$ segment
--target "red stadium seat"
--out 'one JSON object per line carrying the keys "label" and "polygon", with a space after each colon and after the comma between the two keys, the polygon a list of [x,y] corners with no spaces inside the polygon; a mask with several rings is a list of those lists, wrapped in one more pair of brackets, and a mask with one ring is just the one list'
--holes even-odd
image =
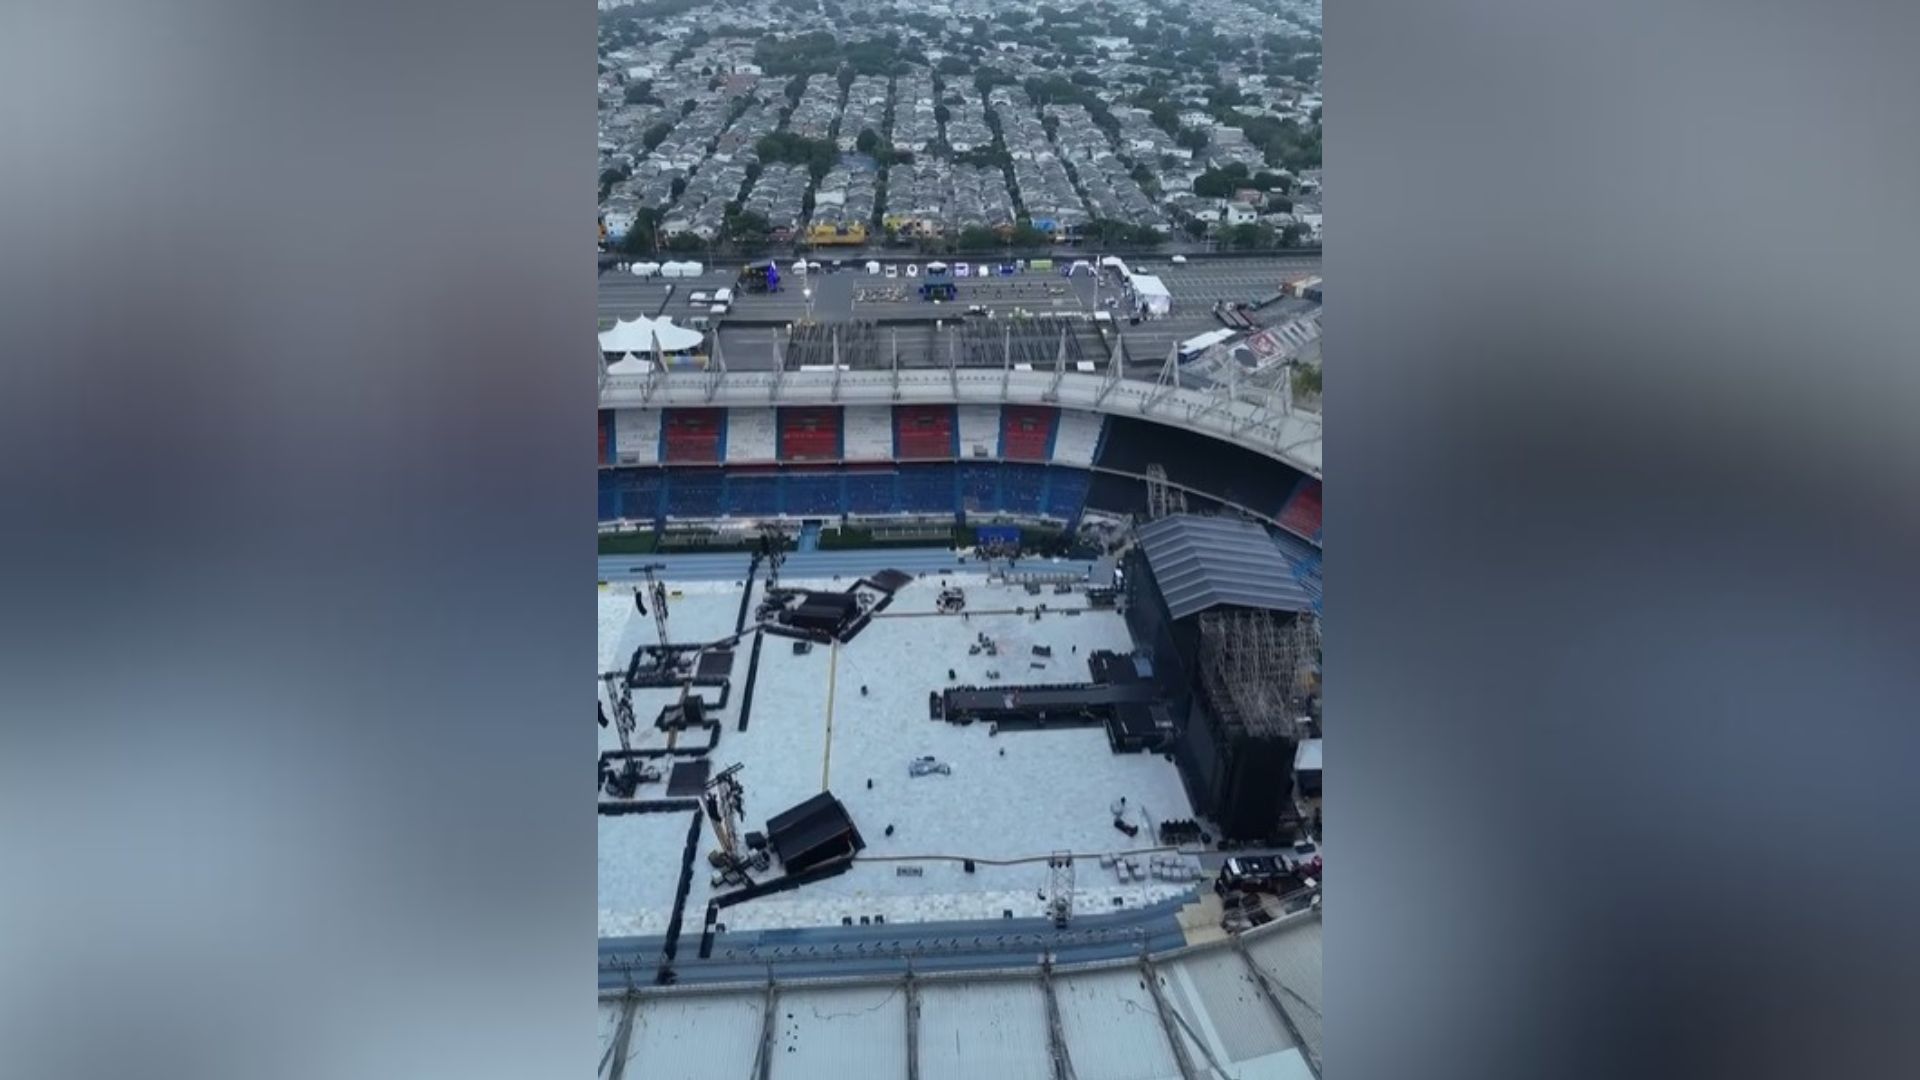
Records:
{"label": "red stadium seat", "polygon": [[1319,541],[1322,528],[1322,486],[1319,480],[1307,479],[1302,481],[1283,508],[1277,520],[1284,528],[1307,539]]}
{"label": "red stadium seat", "polygon": [[1002,433],[1003,457],[1008,460],[1027,461],[1045,461],[1058,413],[1055,409],[1043,406],[1005,405],[1002,410]]}
{"label": "red stadium seat", "polygon": [[951,460],[955,455],[955,422],[953,406],[947,405],[902,405],[895,408],[895,415],[898,458],[902,460]]}
{"label": "red stadium seat", "polygon": [[780,409],[779,436],[779,456],[781,460],[834,460],[839,457],[840,435],[840,409],[836,406],[786,407]]}
{"label": "red stadium seat", "polygon": [[663,425],[665,433],[665,461],[669,463],[717,463],[720,459],[720,434],[725,410],[713,408],[671,408],[664,411]]}

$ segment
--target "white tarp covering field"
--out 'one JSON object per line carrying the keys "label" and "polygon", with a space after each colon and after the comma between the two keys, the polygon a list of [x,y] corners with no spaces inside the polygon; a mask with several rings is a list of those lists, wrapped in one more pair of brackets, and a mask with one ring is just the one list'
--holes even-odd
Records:
{"label": "white tarp covering field", "polygon": [[599,935],[604,936],[631,936],[666,932],[682,863],[685,844],[693,813],[661,813],[598,816],[599,855],[598,868]]}
{"label": "white tarp covering field", "polygon": [[[1190,891],[1191,882],[1121,879],[1095,856],[1152,846],[1156,821],[1193,816],[1175,765],[1156,754],[1113,754],[1101,727],[992,735],[984,725],[958,726],[928,719],[928,693],[955,684],[1086,683],[1090,652],[1131,648],[1124,620],[1112,611],[1085,611],[1082,594],[1036,596],[973,574],[945,578],[968,589],[967,617],[933,613],[941,577],[916,579],[855,641],[796,655],[788,638],[765,637],[747,732],[735,730],[752,636],[736,649],[733,690],[713,768],[742,763],[748,829],[826,787],[844,802],[868,845],[851,871],[794,891],[730,907],[722,917],[731,929],[838,925],[843,917],[882,915],[890,922],[1036,916],[1044,913],[1045,857],[1057,850],[1088,856],[1076,862],[1076,910],[1091,913],[1156,902]],[[665,925],[666,912],[626,911],[621,904],[671,904],[672,881],[653,891],[636,879],[677,876],[686,820],[676,815],[647,815],[679,820],[678,837],[653,836],[653,827],[601,829],[602,934],[642,933],[626,927]],[[689,582],[674,607],[669,630],[676,641],[730,634],[738,611],[739,589],[728,582]],[[623,665],[638,643],[654,640],[652,621],[633,610],[630,591],[601,590],[601,663]],[[635,692],[643,745],[659,745],[650,720],[673,691]],[[909,776],[908,762],[927,754],[950,766],[950,775]],[[697,867],[688,910],[703,908],[711,892],[703,856]],[[1130,838],[1113,827],[1111,807],[1121,798],[1140,835]],[[970,655],[967,648],[983,632],[995,642],[999,656]],[[849,580],[782,583],[817,588],[845,588]],[[1032,656],[1035,644],[1052,647],[1050,660]],[[1037,622],[1030,610],[1040,602],[1051,609]],[[964,858],[977,859],[976,873],[964,872]],[[703,830],[702,856],[713,838]]]}

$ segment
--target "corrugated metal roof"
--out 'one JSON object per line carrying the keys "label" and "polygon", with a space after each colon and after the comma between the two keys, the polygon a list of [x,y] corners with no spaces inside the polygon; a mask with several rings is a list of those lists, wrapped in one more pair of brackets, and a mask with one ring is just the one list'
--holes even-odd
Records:
{"label": "corrugated metal roof", "polygon": [[[1254,1080],[1311,1080],[1312,1073],[1281,1016],[1252,977],[1255,965],[1269,980],[1306,1048],[1319,1055],[1321,1034],[1321,925],[1317,913],[1302,913],[1244,934],[1245,957],[1224,940],[1163,956],[1154,966],[1181,1042],[1201,1075]],[[918,1066],[922,1080],[1048,1080],[1052,1075],[1045,985],[1036,971],[953,978],[926,977],[919,983]],[[907,1070],[907,990],[903,980],[854,976],[850,981],[823,980],[777,987],[769,1064],[772,1080],[903,1076]],[[1063,1036],[1076,1080],[1179,1080],[1179,1067],[1142,965],[1056,969],[1053,980]],[[639,994],[623,1075],[658,1080],[750,1076],[761,1039],[764,989],[702,989],[689,987]],[[621,1002],[609,997],[601,1001],[601,1037],[613,1041]]]}
{"label": "corrugated metal roof", "polygon": [[[777,995],[771,1070],[772,1080],[820,1080],[826,1078],[885,1077],[905,1075],[907,1062],[905,989],[899,985],[785,990]],[[711,1070],[703,1075],[748,1075]]]}
{"label": "corrugated metal roof", "polygon": [[1279,998],[1300,1032],[1302,1040],[1316,1055],[1321,1054],[1322,1007],[1322,923],[1318,918],[1274,928],[1263,928],[1246,937],[1248,953],[1267,978],[1277,984]]}
{"label": "corrugated metal roof", "polygon": [[1027,979],[926,985],[920,991],[919,1074],[922,1080],[1052,1080],[1044,991],[1037,979]]}
{"label": "corrugated metal roof", "polygon": [[1129,967],[1054,978],[1064,1040],[1077,1080],[1177,1080],[1180,1074],[1154,1001],[1140,970]]}
{"label": "corrugated metal roof", "polygon": [[750,1075],[760,1043],[764,995],[752,992],[643,998],[637,1005],[627,1052],[626,1077],[683,1078]]}
{"label": "corrugated metal roof", "polygon": [[1178,620],[1221,605],[1300,613],[1314,608],[1315,598],[1294,576],[1293,568],[1273,539],[1259,526],[1237,519],[1179,514],[1140,527],[1138,538],[1172,616]]}
{"label": "corrugated metal roof", "polygon": [[1224,1063],[1240,1064],[1277,1054],[1293,1045],[1279,1017],[1273,1011],[1244,960],[1235,951],[1222,951],[1196,955],[1159,968],[1171,1007],[1207,1044],[1205,1051]]}

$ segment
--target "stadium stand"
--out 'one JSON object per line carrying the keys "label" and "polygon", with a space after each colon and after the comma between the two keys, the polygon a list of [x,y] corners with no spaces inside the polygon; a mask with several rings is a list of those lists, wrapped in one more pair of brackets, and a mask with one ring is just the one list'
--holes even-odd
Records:
{"label": "stadium stand", "polygon": [[657,464],[660,458],[662,414],[656,409],[613,409],[613,439],[612,448],[615,462],[621,464]]}
{"label": "stadium stand", "polygon": [[1136,479],[1104,473],[1091,474],[1083,507],[1118,515],[1144,516],[1149,507],[1144,484]]}
{"label": "stadium stand", "polygon": [[1000,427],[999,408],[993,405],[961,405],[956,407],[956,421],[959,438],[959,458],[993,458],[999,456]]}
{"label": "stadium stand", "polygon": [[1303,477],[1285,503],[1277,518],[1282,527],[1302,537],[1317,542],[1321,539],[1322,521],[1321,482],[1310,477]]}
{"label": "stadium stand", "polygon": [[604,522],[622,520],[655,522],[660,516],[661,472],[657,469],[619,469],[599,471],[599,518]]}
{"label": "stadium stand", "polygon": [[888,406],[845,406],[842,419],[845,458],[850,461],[891,461],[895,458],[892,409]]}
{"label": "stadium stand", "polygon": [[617,474],[609,470],[599,470],[597,478],[597,521],[604,523],[616,520],[621,516],[617,485]]}
{"label": "stadium stand", "polygon": [[1148,463],[1161,463],[1170,481],[1265,514],[1283,504],[1303,475],[1256,452],[1196,432],[1129,417],[1109,416],[1096,465],[1131,474],[1145,474]]}
{"label": "stadium stand", "polygon": [[1087,465],[1092,464],[1099,442],[1104,418],[1099,414],[1077,410],[1060,410],[1052,460],[1058,464]]}
{"label": "stadium stand", "polygon": [[1000,491],[1001,495],[1000,506],[1005,512],[1038,515],[1043,511],[1047,492],[1048,474],[1044,465],[1010,464],[1001,465]]}
{"label": "stadium stand", "polygon": [[[662,449],[662,459],[669,463],[716,463],[722,460],[726,410],[715,408],[670,408],[664,411]],[[718,489],[716,484],[715,497],[717,501]]]}
{"label": "stadium stand", "polygon": [[842,513],[844,505],[842,473],[790,473],[785,477],[784,513],[795,516],[809,515],[814,516],[836,515]]}
{"label": "stadium stand", "polygon": [[895,460],[951,459],[957,456],[954,407],[950,405],[902,405],[894,408],[895,434]]}
{"label": "stadium stand", "polygon": [[831,461],[840,458],[840,408],[833,406],[800,406],[779,408],[779,458],[785,461]]}
{"label": "stadium stand", "polygon": [[953,514],[956,508],[956,468],[950,464],[915,464],[900,466],[897,484],[898,495],[897,506],[901,512]]}
{"label": "stadium stand", "polygon": [[1273,533],[1276,542],[1287,562],[1293,577],[1313,599],[1315,612],[1321,612],[1323,595],[1322,574],[1322,554],[1320,549],[1300,538],[1283,531]]}
{"label": "stadium stand", "polygon": [[732,408],[727,410],[726,459],[728,463],[769,463],[776,460],[776,418],[772,407],[758,408]]}
{"label": "stadium stand", "polygon": [[893,512],[895,507],[896,474],[892,468],[851,467],[846,470],[846,492],[848,512],[856,514],[883,514]]}
{"label": "stadium stand", "polygon": [[1084,469],[1052,467],[1048,469],[1046,514],[1064,520],[1071,526],[1077,524],[1085,504],[1091,477]]}
{"label": "stadium stand", "polygon": [[665,473],[667,515],[673,517],[715,517],[720,515],[723,490],[723,472],[717,469],[676,469]]}
{"label": "stadium stand", "polygon": [[777,473],[760,471],[747,472],[730,470],[725,480],[722,510],[729,515],[748,517],[772,517],[781,512],[781,478]]}
{"label": "stadium stand", "polygon": [[1057,410],[1046,406],[1008,405],[1002,408],[1003,421],[999,456],[1008,461],[1045,461],[1048,457],[1048,448],[1053,439]]}
{"label": "stadium stand", "polygon": [[968,463],[961,466],[961,495],[963,507],[970,512],[990,512],[1000,510],[999,471],[994,463]]}

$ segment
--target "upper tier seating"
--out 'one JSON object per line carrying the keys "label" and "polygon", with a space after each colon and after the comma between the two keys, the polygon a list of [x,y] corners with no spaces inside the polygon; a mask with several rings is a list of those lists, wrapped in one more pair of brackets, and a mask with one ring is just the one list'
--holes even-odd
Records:
{"label": "upper tier seating", "polygon": [[726,460],[730,463],[765,463],[775,461],[777,452],[776,417],[773,408],[732,408],[728,410]]}
{"label": "upper tier seating", "polygon": [[997,457],[999,453],[1000,429],[999,407],[994,405],[958,405],[955,410],[959,441],[959,456],[964,459]]}
{"label": "upper tier seating", "polygon": [[844,433],[844,457],[850,461],[892,461],[894,457],[893,417],[891,407],[884,405],[852,405],[844,407],[842,421]]}
{"label": "upper tier seating", "polygon": [[833,406],[804,406],[779,408],[780,459],[787,461],[830,461],[840,458],[840,409]]}
{"label": "upper tier seating", "polygon": [[629,408],[613,410],[612,444],[613,460],[620,464],[657,464],[660,458],[662,415],[658,409]]}
{"label": "upper tier seating", "polygon": [[1008,405],[1002,408],[1003,419],[1001,454],[1006,460],[1021,461],[1046,461],[1058,410],[1046,406]]}
{"label": "upper tier seating", "polygon": [[1092,463],[1098,446],[1104,420],[1101,414],[1077,410],[1060,410],[1052,460],[1060,464],[1087,465]]}
{"label": "upper tier seating", "polygon": [[953,407],[949,405],[901,405],[894,408],[896,439],[896,458],[900,460],[952,459],[956,454],[955,420]]}
{"label": "upper tier seating", "polygon": [[664,460],[669,463],[716,463],[720,461],[726,410],[714,408],[670,408],[664,411],[665,449]]}
{"label": "upper tier seating", "polygon": [[1285,504],[1277,519],[1283,527],[1301,536],[1318,542],[1321,538],[1322,520],[1321,482],[1310,477],[1302,481]]}

